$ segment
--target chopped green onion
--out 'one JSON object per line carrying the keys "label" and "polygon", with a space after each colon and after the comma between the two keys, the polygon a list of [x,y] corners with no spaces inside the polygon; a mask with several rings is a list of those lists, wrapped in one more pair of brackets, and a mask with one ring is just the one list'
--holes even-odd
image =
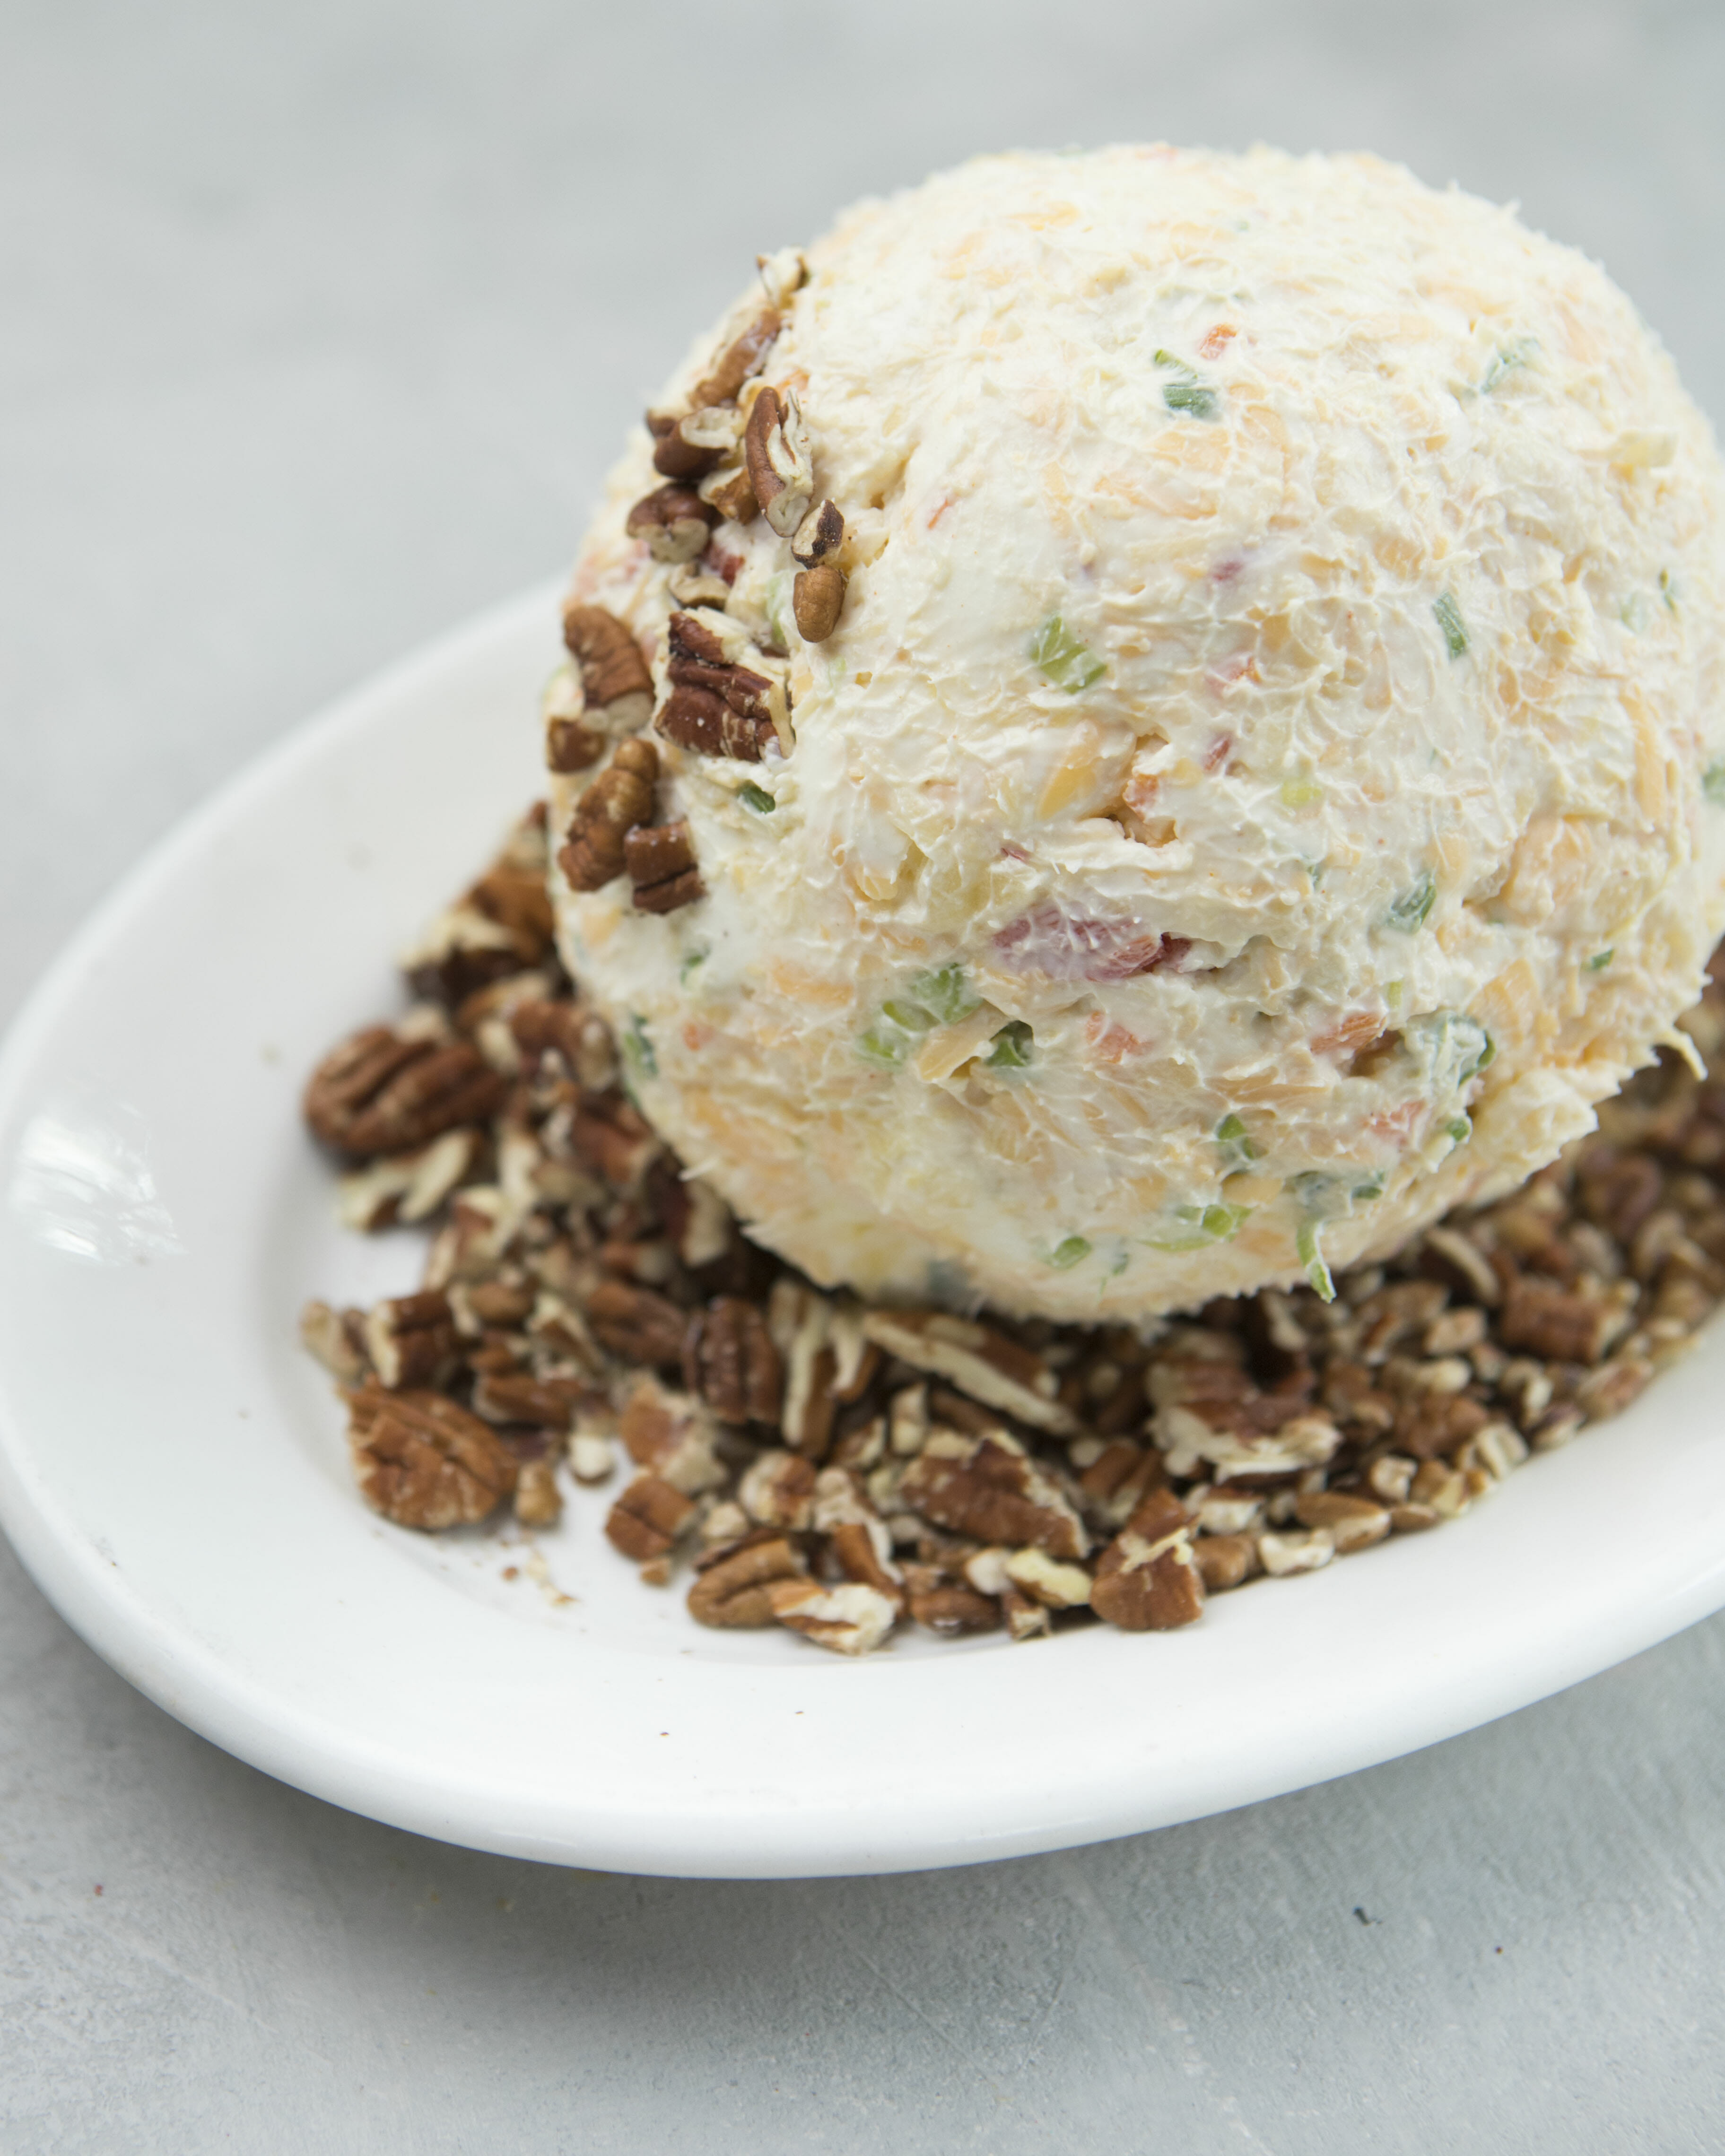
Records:
{"label": "chopped green onion", "polygon": [[1471,1119],[1465,1115],[1451,1120],[1445,1125],[1445,1132],[1457,1147],[1466,1141],[1471,1136],[1472,1127]]}
{"label": "chopped green onion", "polygon": [[986,1066],[995,1069],[1016,1069],[1027,1067],[1031,1060],[1030,1050],[1034,1042],[1033,1028],[1025,1022],[1014,1020],[1009,1022],[993,1036],[991,1051],[986,1059]]}
{"label": "chopped green onion", "polygon": [[1539,349],[1536,339],[1524,337],[1500,350],[1489,365],[1481,382],[1479,393],[1488,395],[1508,373],[1528,365]]}
{"label": "chopped green onion", "polygon": [[1725,805],[1725,757],[1711,762],[1703,771],[1702,783],[1703,795],[1709,802],[1717,805]]}
{"label": "chopped green onion", "polygon": [[892,1023],[908,1033],[918,1034],[928,1031],[937,1023],[933,1015],[919,1006],[900,999],[890,999],[882,1004],[882,1012]]}
{"label": "chopped green onion", "polygon": [[1406,984],[1404,979],[1395,979],[1385,984],[1384,993],[1386,1003],[1392,1010],[1397,1009],[1402,1001]]}
{"label": "chopped green onion", "polygon": [[865,1060],[881,1069],[896,1070],[903,1061],[909,1043],[895,1028],[889,1029],[876,1025],[861,1034],[855,1042],[856,1053]]}
{"label": "chopped green onion", "polygon": [[1163,400],[1166,408],[1173,413],[1188,413],[1195,418],[1208,420],[1214,417],[1218,401],[1217,393],[1214,389],[1194,382],[1178,380],[1163,385]]}
{"label": "chopped green onion", "polygon": [[1055,1269],[1066,1270],[1076,1265],[1091,1253],[1091,1245],[1086,1238],[1075,1235],[1064,1239],[1050,1255],[1047,1262]]}
{"label": "chopped green onion", "polygon": [[631,1014],[624,1041],[625,1052],[637,1063],[645,1076],[653,1077],[658,1075],[656,1055],[640,1015]]}
{"label": "chopped green onion", "polygon": [[1059,613],[1050,616],[1034,634],[1029,648],[1031,662],[1053,685],[1075,696],[1094,683],[1106,671],[1106,662],[1096,657],[1069,629]]}
{"label": "chopped green onion", "polygon": [[1433,908],[1436,895],[1436,883],[1430,872],[1426,872],[1411,886],[1394,899],[1385,916],[1385,925],[1401,933],[1412,934],[1423,926]]}
{"label": "chopped green onion", "polygon": [[1497,1052],[1495,1042],[1488,1031],[1484,1031],[1484,1045],[1472,1064],[1463,1074],[1464,1078],[1470,1078],[1485,1070],[1495,1059]]}
{"label": "chopped green onion", "polygon": [[696,970],[702,965],[709,954],[704,951],[698,951],[691,953],[684,958],[680,968],[680,982],[685,985]]}
{"label": "chopped green onion", "polygon": [[1204,1206],[1179,1206],[1170,1209],[1173,1225],[1165,1235],[1146,1238],[1148,1247],[1172,1254],[1198,1250],[1233,1238],[1254,1209],[1223,1203],[1214,1203]]}
{"label": "chopped green onion", "polygon": [[978,1009],[981,999],[970,988],[963,964],[955,961],[919,974],[910,984],[909,992],[917,1004],[944,1024],[957,1023]]}
{"label": "chopped green onion", "polygon": [[1158,367],[1175,372],[1189,380],[1196,378],[1195,371],[1186,362],[1164,348],[1158,348],[1154,355],[1154,362]]}
{"label": "chopped green onion", "polygon": [[1459,657],[1468,649],[1470,639],[1457,601],[1452,593],[1446,591],[1434,602],[1432,610],[1442,632],[1449,657],[1452,660]]}
{"label": "chopped green onion", "polygon": [[1368,1180],[1353,1187],[1349,1195],[1353,1201],[1363,1203],[1374,1201],[1382,1196],[1384,1187],[1384,1177],[1380,1172]]}
{"label": "chopped green onion", "polygon": [[1230,1173],[1242,1169],[1250,1163],[1262,1157],[1262,1149],[1247,1133],[1245,1125],[1236,1113],[1229,1113],[1215,1128],[1214,1139],[1222,1151],[1224,1173]]}
{"label": "chopped green onion", "polygon": [[1669,611],[1675,613],[1676,609],[1676,585],[1669,569],[1661,569],[1659,573],[1658,583],[1661,598]]}
{"label": "chopped green onion", "polygon": [[771,814],[777,808],[776,798],[764,789],[751,782],[744,782],[737,790],[737,798],[746,805],[758,814]]}
{"label": "chopped green onion", "polygon": [[[1308,776],[1297,776],[1284,780],[1280,788],[1280,798],[1284,806],[1292,808],[1298,808],[1322,800],[1325,795],[1322,787]],[[1313,872],[1314,886],[1321,874],[1320,870]]]}
{"label": "chopped green onion", "polygon": [[1594,973],[1601,972],[1609,966],[1615,955],[1615,947],[1607,948],[1589,958],[1585,963],[1585,970]]}
{"label": "chopped green onion", "polygon": [[1301,1224],[1296,1236],[1296,1253],[1305,1270],[1309,1282],[1322,1301],[1327,1304],[1334,1301],[1336,1291],[1329,1267],[1322,1255],[1320,1243],[1321,1223],[1309,1219]]}

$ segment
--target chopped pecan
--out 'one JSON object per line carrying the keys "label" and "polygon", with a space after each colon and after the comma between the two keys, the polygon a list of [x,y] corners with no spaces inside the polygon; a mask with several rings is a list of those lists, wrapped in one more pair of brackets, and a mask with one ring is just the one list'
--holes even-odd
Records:
{"label": "chopped pecan", "polygon": [[1079,1425],[1070,1409],[1059,1403],[1057,1375],[1042,1357],[985,1326],[943,1312],[876,1310],[866,1312],[862,1324],[867,1338],[913,1367],[943,1378],[974,1400],[1058,1436],[1076,1434]]}
{"label": "chopped pecan", "polygon": [[557,774],[570,775],[591,767],[601,759],[608,745],[607,737],[583,725],[578,718],[553,714],[547,719],[545,734],[545,758],[547,768]]}
{"label": "chopped pecan", "polygon": [[1500,1336],[1507,1347],[1528,1349],[1550,1360],[1594,1363],[1599,1360],[1613,1339],[1626,1328],[1627,1319],[1620,1306],[1599,1296],[1574,1292],[1547,1281],[1522,1277],[1513,1281],[1507,1295],[1499,1327]]}
{"label": "chopped pecan", "polygon": [[999,1601],[970,1587],[949,1582],[912,1589],[907,1598],[909,1613],[915,1621],[935,1633],[949,1635],[978,1633],[998,1629],[1003,1620]]}
{"label": "chopped pecan", "polygon": [[1620,1413],[1638,1396],[1654,1375],[1653,1364],[1640,1357],[1625,1353],[1591,1371],[1575,1386],[1574,1404],[1591,1420],[1602,1420]]}
{"label": "chopped pecan", "polygon": [[677,1306],[651,1290],[608,1280],[598,1283],[588,1299],[586,1314],[593,1334],[606,1349],[625,1360],[645,1366],[680,1366],[687,1317]]}
{"label": "chopped pecan", "polygon": [[381,1156],[338,1179],[338,1214],[343,1225],[363,1232],[374,1232],[398,1223],[410,1224],[430,1217],[459,1185],[478,1173],[486,1154],[485,1132],[474,1126],[449,1130],[413,1152]]}
{"label": "chopped pecan", "polygon": [[606,1537],[624,1555],[640,1563],[665,1557],[695,1521],[696,1507],[689,1497],[655,1474],[641,1473],[624,1491],[611,1508],[605,1524]]}
{"label": "chopped pecan", "polygon": [[1362,1360],[1368,1365],[1381,1363],[1397,1346],[1422,1332],[1444,1307],[1448,1291],[1440,1281],[1415,1279],[1395,1282],[1366,1299],[1356,1312],[1364,1329],[1360,1349]]}
{"label": "chopped pecan", "polygon": [[744,439],[747,474],[756,498],[772,529],[782,536],[789,537],[809,511],[814,488],[811,446],[794,391],[786,390],[783,398],[770,386],[759,390],[750,409]]}
{"label": "chopped pecan", "polygon": [[982,1438],[937,1430],[906,1470],[900,1486],[902,1502],[935,1523],[984,1542],[1037,1547],[1060,1558],[1081,1558],[1088,1549],[1088,1538],[1077,1512],[1055,1481],[1004,1430]]}
{"label": "chopped pecan", "polygon": [[629,537],[644,540],[654,560],[679,565],[693,560],[704,551],[717,513],[691,489],[673,482],[657,489],[637,502],[629,512],[626,526]]}
{"label": "chopped pecan", "polygon": [[630,738],[619,742],[608,767],[589,784],[578,802],[557,861],[571,886],[577,891],[597,891],[624,870],[625,834],[633,825],[650,822],[658,770],[658,753],[650,742]]}
{"label": "chopped pecan", "polygon": [[1146,1506],[1104,1551],[1096,1565],[1090,1602],[1097,1615],[1122,1630],[1173,1630],[1196,1620],[1202,1614],[1205,1585],[1194,1558],[1189,1527],[1183,1522],[1154,1532],[1157,1522]]}
{"label": "chopped pecan", "polygon": [[702,1568],[691,1588],[686,1602],[691,1614],[702,1625],[717,1629],[763,1629],[775,1621],[772,1590],[776,1584],[804,1576],[803,1564],[789,1539],[781,1536],[749,1543]]}
{"label": "chopped pecan", "polygon": [[637,1378],[622,1409],[618,1431],[633,1461],[692,1497],[716,1486],[725,1480],[725,1471],[717,1457],[711,1419],[701,1403],[666,1389],[648,1375]]}
{"label": "chopped pecan", "polygon": [[1257,1538],[1258,1556],[1265,1571],[1272,1577],[1284,1577],[1321,1568],[1334,1558],[1337,1546],[1329,1529],[1319,1527],[1300,1533],[1262,1532]]}
{"label": "chopped pecan", "polygon": [[736,399],[745,382],[759,372],[782,327],[782,316],[777,306],[768,306],[715,360],[710,372],[696,385],[691,401],[696,408],[723,403]]}
{"label": "chopped pecan", "polygon": [[691,686],[676,686],[655,718],[655,729],[666,739],[697,753],[757,763],[778,735],[770,720],[742,716],[722,696],[711,690]]}
{"label": "chopped pecan", "polygon": [[342,1384],[357,1384],[367,1373],[367,1360],[363,1346],[363,1312],[357,1309],[338,1312],[322,1301],[314,1300],[305,1304],[299,1323],[301,1344]]}
{"label": "chopped pecan", "polygon": [[796,529],[791,542],[792,555],[804,569],[811,569],[836,553],[843,542],[845,521],[835,502],[827,496],[812,506]]}
{"label": "chopped pecan", "polygon": [[515,1458],[483,1422],[439,1393],[418,1390],[393,1392],[367,1383],[350,1398],[350,1438],[357,1479],[367,1503],[398,1524],[433,1532],[483,1520],[515,1489],[518,1471]]}
{"label": "chopped pecan", "polygon": [[624,865],[634,888],[634,905],[640,911],[665,915],[705,896],[686,819],[668,824],[634,827],[624,838]]}
{"label": "chopped pecan", "polygon": [[1420,1266],[1452,1292],[1466,1296],[1487,1309],[1495,1308],[1502,1301],[1502,1287],[1497,1273],[1478,1246],[1463,1232],[1440,1224],[1427,1230],[1421,1244]]}
{"label": "chopped pecan", "polygon": [[520,1464],[514,1499],[515,1517],[526,1527],[542,1527],[554,1525],[562,1515],[562,1498],[557,1485],[553,1463],[547,1456],[526,1460]]}
{"label": "chopped pecan", "polygon": [[1148,1491],[1167,1481],[1166,1468],[1159,1453],[1127,1440],[1118,1438],[1105,1445],[1081,1476],[1079,1486],[1086,1503],[1086,1515],[1110,1530],[1121,1527]]}
{"label": "chopped pecan", "polygon": [[475,1318],[483,1326],[511,1327],[523,1324],[532,1315],[538,1292],[526,1280],[499,1280],[477,1283],[462,1291],[463,1299]]}
{"label": "chopped pecan", "polygon": [[1372,1547],[1391,1532],[1389,1510],[1367,1498],[1343,1492],[1320,1491],[1296,1496],[1294,1509],[1295,1519],[1308,1528],[1322,1528],[1328,1531],[1338,1555]]}
{"label": "chopped pecan", "polygon": [[883,1522],[875,1517],[842,1521],[831,1528],[828,1547],[837,1566],[845,1578],[867,1584],[901,1608],[904,1599],[902,1578],[891,1557],[891,1542]]}
{"label": "chopped pecan", "polygon": [[475,1381],[473,1395],[474,1412],[491,1423],[519,1423],[546,1428],[567,1429],[574,1414],[588,1396],[588,1388],[579,1380],[563,1378],[536,1378],[527,1373],[483,1372]]}
{"label": "chopped pecan", "polygon": [[573,1152],[593,1168],[619,1193],[629,1193],[636,1188],[659,1156],[660,1147],[650,1127],[625,1096],[618,1092],[603,1095],[584,1094],[570,1119],[567,1138]]}
{"label": "chopped pecan", "polygon": [[608,731],[614,734],[631,731],[645,723],[651,709],[652,675],[641,650],[624,624],[604,608],[572,603],[565,609],[563,623],[565,643],[579,665],[586,708],[603,713]]}
{"label": "chopped pecan", "polygon": [[763,1452],[745,1471],[737,1486],[737,1496],[751,1519],[762,1525],[796,1532],[806,1531],[812,1521],[818,1472],[813,1462],[797,1454],[775,1450]]}
{"label": "chopped pecan", "polygon": [[836,629],[843,608],[848,583],[844,572],[835,562],[827,561],[796,573],[793,590],[793,613],[799,634],[809,643],[819,643],[829,638]]}
{"label": "chopped pecan", "polygon": [[849,1655],[867,1654],[882,1644],[892,1631],[900,1613],[895,1602],[866,1584],[849,1581],[825,1587],[811,1581],[783,1580],[769,1588],[774,1620],[830,1650]]}
{"label": "chopped pecan", "polygon": [[738,1424],[752,1420],[777,1424],[783,1390],[783,1369],[762,1311],[753,1305],[733,1296],[718,1296],[690,1321],[680,1352],[685,1386],[705,1399],[721,1420]]}
{"label": "chopped pecan", "polygon": [[721,518],[746,527],[761,513],[746,466],[737,469],[716,472],[701,483],[701,498],[715,509]]}
{"label": "chopped pecan", "polygon": [[1207,1594],[1226,1591],[1244,1583],[1260,1569],[1255,1543],[1251,1535],[1243,1534],[1201,1535],[1193,1544],[1193,1557]]}
{"label": "chopped pecan", "polygon": [[526,1071],[536,1077],[548,1054],[559,1057],[563,1069],[588,1094],[603,1094],[615,1082],[616,1062],[608,1029],[593,1012],[570,1000],[529,997],[512,1005],[508,1014],[509,1028]]}
{"label": "chopped pecan", "polygon": [[474,884],[454,906],[437,916],[400,962],[415,994],[456,1006],[490,983],[536,966],[550,951],[553,930],[542,847],[537,859],[526,866],[501,860]]}
{"label": "chopped pecan", "polygon": [[316,1136],[340,1151],[358,1158],[413,1152],[455,1126],[483,1122],[501,1104],[506,1085],[469,1041],[406,1035],[386,1025],[367,1028],[333,1050],[316,1070],[305,1096],[305,1116]]}
{"label": "chopped pecan", "polygon": [[1003,1568],[1009,1582],[1031,1598],[1052,1609],[1067,1609],[1089,1606],[1092,1584],[1091,1576],[1082,1566],[1051,1558],[1045,1552],[1033,1547],[1013,1552],[1006,1559]]}
{"label": "chopped pecan", "polygon": [[411,1296],[382,1300],[367,1313],[362,1327],[367,1355],[381,1385],[392,1391],[405,1388],[439,1388],[454,1373],[459,1347],[448,1296],[439,1291],[424,1291]]}

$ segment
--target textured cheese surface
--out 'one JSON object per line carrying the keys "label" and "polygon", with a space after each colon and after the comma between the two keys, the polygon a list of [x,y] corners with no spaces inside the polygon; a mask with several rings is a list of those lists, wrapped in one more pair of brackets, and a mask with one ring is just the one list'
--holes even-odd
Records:
{"label": "textured cheese surface", "polygon": [[[661,746],[660,819],[688,818],[707,896],[662,918],[634,911],[628,880],[557,898],[566,958],[624,1038],[642,1106],[691,1170],[709,1178],[762,1240],[828,1285],[1083,1319],[1149,1315],[1386,1250],[1450,1206],[1508,1188],[1593,1124],[1592,1106],[1668,1037],[1724,924],[1725,665],[1717,451],[1662,349],[1600,270],[1489,205],[1373,160],[1122,150],[985,159],[849,214],[816,246],[762,378],[799,395],[817,484],[846,514],[847,604],[829,641],[804,645],[791,618],[789,547],[764,521],[720,526],[707,558],[733,578],[727,612],[759,647],[788,652],[793,748],[749,765]],[[665,680],[668,572],[624,531],[629,505],[658,484],[644,429],[624,457],[578,562],[575,592],[626,620]],[[675,409],[759,295],[696,345],[663,403]],[[556,829],[593,774],[553,782]]]}

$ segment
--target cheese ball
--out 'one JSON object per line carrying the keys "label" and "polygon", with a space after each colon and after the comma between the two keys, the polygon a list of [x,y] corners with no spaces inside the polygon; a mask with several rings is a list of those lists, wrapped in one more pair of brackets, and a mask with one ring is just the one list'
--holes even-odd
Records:
{"label": "cheese ball", "polygon": [[1373,159],[1120,147],[1085,155],[991,157],[849,213],[807,253],[772,256],[731,316],[699,340],[618,467],[574,573],[566,667],[546,696],[555,905],[566,963],[617,1030],[638,1102],[686,1167],[813,1281],[880,1298],[1095,1322],[1307,1280],[1328,1296],[1332,1267],[1390,1251],[1450,1208],[1501,1195],[1594,1124],[1594,1106],[1676,1033],[1725,921],[1725,711],[1718,452],[1664,351],[1600,269],[1499,208]]}

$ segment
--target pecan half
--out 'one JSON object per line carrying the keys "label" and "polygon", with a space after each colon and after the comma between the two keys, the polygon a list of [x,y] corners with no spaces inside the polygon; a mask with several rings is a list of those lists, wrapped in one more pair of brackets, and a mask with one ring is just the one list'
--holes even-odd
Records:
{"label": "pecan half", "polygon": [[557,861],[571,886],[577,891],[597,891],[624,870],[625,834],[633,826],[650,822],[658,767],[658,753],[650,742],[631,738],[619,742],[609,765],[591,783],[577,803]]}
{"label": "pecan half", "polygon": [[762,1310],[738,1297],[717,1296],[690,1322],[681,1352],[685,1386],[705,1399],[721,1420],[738,1424],[752,1420],[778,1424],[783,1389],[783,1368]]}
{"label": "pecan half", "polygon": [[379,1301],[367,1313],[362,1326],[366,1353],[380,1383],[388,1389],[441,1387],[455,1372],[459,1344],[448,1296],[434,1290]]}
{"label": "pecan half", "polygon": [[760,507],[774,532],[788,538],[809,511],[814,489],[811,445],[794,391],[787,390],[783,396],[769,386],[760,390],[751,408],[745,437],[745,454],[749,480]]}
{"label": "pecan half", "polygon": [[318,1065],[306,1089],[303,1109],[316,1136],[344,1153],[361,1158],[415,1151],[456,1126],[483,1122],[502,1103],[506,1084],[470,1042],[408,1036],[387,1025],[367,1028],[340,1045]]}
{"label": "pecan half", "polygon": [[623,1359],[645,1366],[680,1366],[687,1317],[675,1305],[649,1289],[615,1281],[603,1281],[592,1290],[585,1312],[593,1332],[603,1347]]}
{"label": "pecan half", "polygon": [[900,1486],[901,1501],[934,1523],[988,1543],[1037,1547],[1060,1558],[1081,1558],[1088,1549],[1088,1538],[1077,1512],[1051,1478],[1004,1431],[981,1438],[937,1430],[905,1471]]}
{"label": "pecan half", "polygon": [[846,592],[846,578],[837,562],[828,561],[797,573],[793,587],[793,612],[798,632],[806,642],[819,643],[829,638],[838,625]]}
{"label": "pecan half", "polygon": [[777,307],[768,307],[721,353],[710,371],[696,386],[691,399],[695,407],[719,404],[736,399],[745,382],[758,372],[782,328],[782,316]]}
{"label": "pecan half", "polygon": [[670,480],[679,481],[699,479],[711,470],[719,454],[717,449],[692,438],[689,421],[696,416],[692,413],[681,418],[651,411],[647,416],[648,427],[656,439],[652,459],[654,469]]}
{"label": "pecan half", "polygon": [[342,1385],[357,1385],[367,1373],[367,1360],[362,1344],[363,1312],[357,1309],[338,1311],[321,1300],[311,1300],[304,1306],[300,1320],[300,1336],[302,1346]]}
{"label": "pecan half", "polygon": [[636,909],[665,915],[705,896],[686,819],[664,825],[634,827],[624,835],[624,866],[632,883]]}
{"label": "pecan half", "polygon": [[1080,1425],[1071,1411],[1059,1402],[1056,1375],[1041,1357],[987,1327],[942,1312],[876,1310],[865,1313],[862,1324],[866,1337],[914,1368],[942,1377],[970,1398],[1059,1436],[1076,1434]]}
{"label": "pecan half", "polygon": [[669,1554],[677,1540],[694,1522],[696,1510],[691,1499],[660,1477],[649,1472],[639,1475],[613,1504],[603,1530],[615,1548],[638,1563],[649,1562]]}
{"label": "pecan half", "polygon": [[699,753],[754,762],[761,761],[768,745],[777,737],[771,720],[748,718],[737,712],[724,697],[708,690],[681,685],[675,687],[655,720],[657,731],[667,739]]}
{"label": "pecan half", "polygon": [[644,724],[651,709],[652,675],[640,649],[625,624],[603,608],[572,603],[564,609],[563,625],[565,644],[579,665],[585,703],[588,709],[603,712],[609,731],[624,732]]}
{"label": "pecan half", "polygon": [[485,1519],[516,1487],[518,1471],[515,1458],[483,1422],[438,1393],[417,1389],[392,1393],[367,1383],[350,1398],[350,1440],[356,1476],[365,1502],[398,1524],[434,1532]]}
{"label": "pecan half", "polygon": [[702,1625],[718,1629],[764,1629],[775,1621],[772,1589],[776,1584],[807,1576],[791,1541],[781,1536],[747,1543],[702,1568],[690,1589],[686,1603],[691,1614]]}
{"label": "pecan half", "polygon": [[644,497],[629,510],[625,526],[629,536],[644,541],[654,560],[679,565],[693,560],[704,551],[717,514],[698,494],[683,485],[670,483]]}

